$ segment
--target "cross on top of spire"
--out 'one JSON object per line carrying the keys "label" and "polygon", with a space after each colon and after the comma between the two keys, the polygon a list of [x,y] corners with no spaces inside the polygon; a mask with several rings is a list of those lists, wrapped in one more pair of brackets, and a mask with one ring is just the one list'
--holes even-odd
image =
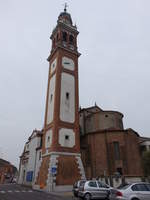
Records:
{"label": "cross on top of spire", "polygon": [[64,5],[64,12],[68,11],[67,10],[67,8],[68,6],[66,2]]}
{"label": "cross on top of spire", "polygon": [[73,26],[71,16],[67,11],[67,8],[68,6],[66,2],[64,5],[63,3],[64,9],[64,11],[60,13],[59,18],[58,16],[58,21],[61,22],[62,22],[68,25],[71,24],[69,25]]}

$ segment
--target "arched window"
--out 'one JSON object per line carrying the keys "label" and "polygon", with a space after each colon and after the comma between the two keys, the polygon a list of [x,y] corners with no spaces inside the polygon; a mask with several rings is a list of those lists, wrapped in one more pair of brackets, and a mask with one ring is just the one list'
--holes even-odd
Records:
{"label": "arched window", "polygon": [[65,32],[63,32],[63,41],[66,42],[67,42],[67,33]]}
{"label": "arched window", "polygon": [[70,35],[69,38],[69,42],[70,44],[74,44],[74,39],[73,35]]}
{"label": "arched window", "polygon": [[57,36],[56,37],[58,42],[59,38],[59,34],[57,32]]}
{"label": "arched window", "polygon": [[53,48],[55,48],[55,37],[53,40]]}

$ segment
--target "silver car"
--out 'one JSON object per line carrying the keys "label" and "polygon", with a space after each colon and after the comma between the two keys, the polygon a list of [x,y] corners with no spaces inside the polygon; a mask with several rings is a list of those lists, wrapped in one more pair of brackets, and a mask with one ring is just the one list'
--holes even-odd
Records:
{"label": "silver car", "polygon": [[118,190],[113,189],[111,190],[110,199],[111,200],[150,200],[150,183],[140,182],[138,183],[136,183],[128,184],[117,189]]}
{"label": "silver car", "polygon": [[76,182],[75,182],[73,186],[73,190],[72,191],[75,197],[78,197],[79,187],[83,187],[81,186],[87,181],[85,180],[80,180]]}
{"label": "silver car", "polygon": [[79,188],[78,196],[81,198],[85,199],[83,200],[98,199],[109,199],[110,190],[110,186],[99,181],[93,180],[89,180],[91,181],[86,181],[85,184],[80,187]]}

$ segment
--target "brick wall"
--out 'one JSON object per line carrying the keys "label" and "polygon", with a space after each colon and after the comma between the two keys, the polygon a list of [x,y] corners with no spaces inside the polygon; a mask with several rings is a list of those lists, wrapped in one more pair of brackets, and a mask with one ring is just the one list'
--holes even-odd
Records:
{"label": "brick wall", "polygon": [[58,159],[58,164],[56,180],[56,185],[71,185],[76,181],[81,179],[81,175],[80,175],[78,166],[77,162],[77,158],[76,160],[75,156],[60,156]]}
{"label": "brick wall", "polygon": [[[139,150],[139,146],[138,142],[139,138],[137,134],[136,135],[134,131],[130,130],[129,131],[125,130],[119,131],[121,130],[110,130],[108,131],[99,131],[88,134],[85,135],[81,137],[81,150],[83,163],[84,165],[87,178],[102,176],[105,174],[108,175],[112,175],[116,172],[118,168],[121,168],[122,170],[123,175],[138,176],[143,176],[141,164],[141,159]],[[119,154],[120,158],[116,160],[115,155],[114,142],[118,142],[119,144]]]}

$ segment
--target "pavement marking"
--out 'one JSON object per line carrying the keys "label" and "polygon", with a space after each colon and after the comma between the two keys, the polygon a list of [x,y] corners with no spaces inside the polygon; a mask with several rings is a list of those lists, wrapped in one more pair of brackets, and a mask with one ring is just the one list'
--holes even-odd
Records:
{"label": "pavement marking", "polygon": [[10,185],[12,185],[12,183],[4,183],[3,185],[5,186]]}
{"label": "pavement marking", "polygon": [[9,190],[5,191],[0,191],[1,194],[10,193],[14,193],[12,192],[18,193],[23,192],[24,193],[28,192],[26,193],[30,193],[34,191],[32,190]]}
{"label": "pavement marking", "polygon": [[7,192],[3,191],[0,191],[0,193],[4,193],[3,194]]}

